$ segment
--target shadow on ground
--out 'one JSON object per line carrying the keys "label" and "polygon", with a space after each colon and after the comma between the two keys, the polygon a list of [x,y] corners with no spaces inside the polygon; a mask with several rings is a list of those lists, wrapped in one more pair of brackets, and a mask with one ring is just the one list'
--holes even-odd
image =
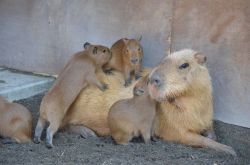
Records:
{"label": "shadow on ground", "polygon": [[[110,137],[92,138],[84,139],[77,135],[72,135],[61,132],[56,135],[54,141],[55,147],[52,149],[47,149],[44,144],[36,144],[32,143],[24,144],[12,144],[4,145],[0,150],[0,164],[6,165],[21,164],[29,165],[30,164],[77,164],[92,165],[101,164],[105,165],[112,164],[116,165],[121,164],[138,164],[150,164],[158,165],[163,164],[168,165],[172,164],[181,165],[199,165],[203,164],[212,165],[232,165],[237,164],[241,165],[246,164],[250,164],[250,129],[240,127],[227,124],[220,122],[215,122],[215,130],[220,142],[231,146],[236,150],[238,157],[236,158],[226,154],[209,149],[193,148],[179,144],[161,141],[151,142],[149,144],[145,144],[137,142],[124,146],[115,145]],[[30,109],[34,118],[33,125],[34,127],[37,121],[40,102],[43,95],[38,95],[30,98],[18,101],[20,103]]]}

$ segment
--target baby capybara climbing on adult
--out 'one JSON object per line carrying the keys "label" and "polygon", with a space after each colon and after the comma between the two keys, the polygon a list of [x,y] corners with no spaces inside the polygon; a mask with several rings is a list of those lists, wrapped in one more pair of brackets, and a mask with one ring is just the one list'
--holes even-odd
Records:
{"label": "baby capybara climbing on adult", "polygon": [[136,79],[140,78],[141,74],[142,64],[143,52],[142,47],[140,44],[140,39],[130,39],[124,38],[115,42],[111,47],[112,57],[108,64],[104,66],[104,69],[106,73],[111,73],[111,70],[114,69],[119,71],[122,72],[125,80],[125,82],[124,86],[126,87],[130,85],[132,80],[131,79],[131,74],[134,73]]}
{"label": "baby capybara climbing on adult", "polygon": [[47,121],[49,124],[46,134],[46,145],[49,149],[53,147],[52,139],[53,141],[53,135],[57,132],[66,113],[68,109],[82,89],[88,85],[92,85],[98,88],[103,91],[107,89],[107,85],[103,83],[97,78],[96,74],[96,70],[100,70],[104,64],[105,64],[110,60],[111,56],[111,52],[107,47],[99,45],[93,45],[89,43],[85,43],[84,46],[85,50],[84,50],[73,55],[73,56],[61,72],[51,88],[45,95],[41,103],[40,110],[40,114],[38,122],[35,131],[34,142],[39,144],[42,131]]}

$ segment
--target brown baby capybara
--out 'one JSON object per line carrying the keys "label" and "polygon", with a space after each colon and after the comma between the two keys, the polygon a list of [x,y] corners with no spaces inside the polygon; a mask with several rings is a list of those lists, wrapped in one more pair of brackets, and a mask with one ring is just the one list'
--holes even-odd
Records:
{"label": "brown baby capybara", "polygon": [[213,103],[211,79],[207,68],[205,64],[207,58],[202,54],[189,49],[185,49],[180,51],[173,53],[165,58],[158,66],[153,69],[149,76],[149,92],[152,98],[161,103],[159,106],[156,119],[154,133],[159,137],[165,140],[180,142],[184,144],[196,147],[208,147],[219,151],[223,151],[231,154],[236,155],[235,151],[231,147],[219,143],[209,138],[202,136],[201,134],[208,130],[213,130]]}
{"label": "brown baby capybara", "polygon": [[111,52],[107,47],[99,45],[92,45],[86,42],[84,45],[85,50],[77,53],[73,55],[73,56],[61,72],[51,88],[46,94],[41,102],[39,119],[35,131],[34,142],[39,144],[41,135],[46,122],[50,123],[46,133],[46,145],[49,149],[53,147],[52,139],[53,141],[53,136],[58,130],[65,115],[67,111],[70,106],[82,89],[89,85],[93,85],[97,87],[102,91],[107,90],[107,85],[101,82],[96,76],[96,70],[100,70],[104,64],[105,64],[110,60],[111,56]]}
{"label": "brown baby capybara", "polygon": [[115,42],[110,49],[112,53],[112,57],[108,64],[104,66],[104,68],[105,72],[110,74],[112,70],[113,69],[117,70],[123,73],[125,81],[124,87],[125,86],[126,87],[130,85],[131,83],[131,74],[134,73],[136,81],[141,75],[142,64],[143,52],[142,47],[140,44],[140,38],[139,40],[135,39],[128,39],[124,38]]}
{"label": "brown baby capybara", "polygon": [[7,100],[0,96],[0,136],[4,138],[2,142],[5,143],[13,142],[22,143],[30,142],[31,141],[32,131],[32,116],[29,110],[21,104],[8,102]]}
{"label": "brown baby capybara", "polygon": [[134,98],[120,100],[114,103],[110,109],[108,116],[108,122],[110,130],[111,135],[117,144],[126,144],[134,137],[141,136],[145,143],[149,141],[152,134],[152,126],[155,115],[156,107],[156,101],[150,98],[147,87],[148,83],[148,75],[139,79],[135,86],[133,91],[134,95]]}

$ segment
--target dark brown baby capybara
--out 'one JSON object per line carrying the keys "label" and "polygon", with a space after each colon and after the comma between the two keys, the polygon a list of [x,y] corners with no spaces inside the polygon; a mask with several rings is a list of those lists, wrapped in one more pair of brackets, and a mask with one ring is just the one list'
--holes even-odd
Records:
{"label": "dark brown baby capybara", "polygon": [[130,99],[126,99],[118,101],[111,106],[108,116],[108,122],[110,130],[111,135],[117,144],[126,144],[134,137],[141,136],[145,143],[149,141],[152,134],[152,127],[155,115],[156,107],[156,102],[150,98],[147,87],[148,83],[148,75],[139,79],[135,86],[133,91],[134,97]]}
{"label": "dark brown baby capybara", "polygon": [[125,81],[124,87],[125,86],[126,87],[130,85],[131,83],[131,74],[134,73],[136,81],[141,75],[142,65],[143,52],[142,47],[140,44],[140,38],[139,40],[135,39],[128,39],[124,38],[115,42],[111,47],[112,57],[108,64],[104,66],[104,69],[106,73],[111,73],[111,70],[114,69],[119,71],[123,73]]}
{"label": "dark brown baby capybara", "polygon": [[49,126],[47,130],[46,141],[46,145],[49,149],[53,147],[52,139],[53,141],[53,135],[57,132],[66,113],[71,104],[72,104],[82,89],[89,85],[93,85],[97,87],[103,91],[107,89],[107,85],[101,82],[96,76],[96,70],[100,70],[104,64],[105,64],[110,60],[111,56],[111,51],[107,47],[99,45],[93,45],[89,43],[85,43],[84,46],[85,50],[84,50],[73,55],[73,56],[61,72],[51,88],[46,94],[41,102],[39,119],[35,131],[34,142],[37,143],[41,142],[40,138],[46,122],[48,122]]}

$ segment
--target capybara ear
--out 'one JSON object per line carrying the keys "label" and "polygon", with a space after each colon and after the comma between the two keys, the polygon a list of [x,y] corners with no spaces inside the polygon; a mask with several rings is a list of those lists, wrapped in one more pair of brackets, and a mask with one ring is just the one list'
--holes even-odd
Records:
{"label": "capybara ear", "polygon": [[136,39],[140,42],[142,38],[142,35],[141,35]]}
{"label": "capybara ear", "polygon": [[204,55],[200,53],[196,53],[194,56],[198,63],[200,64],[204,64],[206,61],[207,60],[205,55]]}
{"label": "capybara ear", "polygon": [[88,49],[91,44],[89,42],[85,42],[83,46],[85,49]]}
{"label": "capybara ear", "polygon": [[93,49],[93,54],[97,54],[97,49],[99,48],[95,47]]}
{"label": "capybara ear", "polygon": [[137,87],[135,86],[133,90],[134,97],[135,96],[140,96],[144,94],[144,89],[140,88],[142,87]]}
{"label": "capybara ear", "polygon": [[130,39],[124,38],[122,39],[126,46],[128,44],[129,40]]}

